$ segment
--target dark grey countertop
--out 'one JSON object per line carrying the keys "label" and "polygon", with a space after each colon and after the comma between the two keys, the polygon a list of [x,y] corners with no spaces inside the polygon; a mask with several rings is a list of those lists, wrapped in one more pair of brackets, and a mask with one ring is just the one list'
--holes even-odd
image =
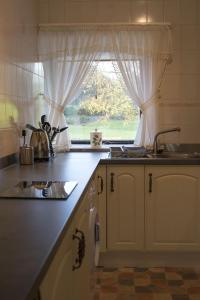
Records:
{"label": "dark grey countertop", "polygon": [[0,188],[14,185],[21,180],[73,180],[78,181],[78,185],[66,201],[38,200],[0,200],[0,300],[32,300],[43,277],[63,236],[66,231],[81,198],[99,162],[102,164],[154,164],[164,165],[179,164],[200,165],[200,159],[184,160],[146,159],[148,158],[140,159],[113,159],[107,158],[109,153],[95,152],[72,152],[74,153],[59,154],[53,161],[47,162],[36,163],[32,166],[25,166],[13,165],[4,169],[0,170]]}
{"label": "dark grey countertop", "polygon": [[0,300],[19,300],[32,299],[49,264],[69,224],[79,200],[83,194],[91,177],[99,162],[100,158],[105,155],[102,153],[68,153],[66,154],[59,154],[52,162],[46,162],[36,163],[32,166],[25,166],[13,165],[5,169],[0,170],[0,187],[10,186],[21,180],[73,180],[78,181],[78,185],[66,201],[38,200],[4,200],[0,199]]}
{"label": "dark grey countertop", "polygon": [[200,165],[200,158],[191,158],[187,159],[179,158],[122,158],[118,157],[120,158],[105,158],[100,161],[100,164],[122,164],[127,165],[125,164],[132,165]]}

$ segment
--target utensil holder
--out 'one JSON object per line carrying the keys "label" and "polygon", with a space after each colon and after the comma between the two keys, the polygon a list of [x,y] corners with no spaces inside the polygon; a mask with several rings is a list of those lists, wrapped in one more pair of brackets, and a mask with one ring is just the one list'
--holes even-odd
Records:
{"label": "utensil holder", "polygon": [[33,147],[26,146],[22,146],[21,148],[20,146],[20,164],[23,165],[30,165],[34,163],[34,154]]}

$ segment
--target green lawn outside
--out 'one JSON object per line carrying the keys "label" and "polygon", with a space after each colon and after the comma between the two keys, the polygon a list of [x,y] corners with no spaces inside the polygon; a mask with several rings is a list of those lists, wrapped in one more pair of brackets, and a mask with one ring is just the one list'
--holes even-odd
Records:
{"label": "green lawn outside", "polygon": [[89,122],[88,122],[83,125],[84,124],[78,125],[73,125],[69,124],[69,132],[71,139],[75,140],[86,139],[86,140],[90,139],[90,132],[94,131],[96,127],[102,134],[103,139],[109,139],[118,140],[123,139],[128,140],[133,139],[135,138],[138,125],[138,120],[135,120],[131,122],[127,123],[126,123],[122,120],[99,120],[101,121]]}

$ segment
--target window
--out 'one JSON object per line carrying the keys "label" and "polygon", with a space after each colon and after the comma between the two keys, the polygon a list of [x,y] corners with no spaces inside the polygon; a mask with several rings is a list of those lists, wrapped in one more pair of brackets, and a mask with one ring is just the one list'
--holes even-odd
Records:
{"label": "window", "polygon": [[120,81],[120,77],[114,66],[114,62],[110,61],[99,61],[94,73],[88,77],[82,86],[79,96],[69,105],[66,108],[64,112],[69,129],[70,135],[72,142],[77,142],[89,140],[90,136],[90,132],[95,130],[95,128],[102,132],[103,140],[106,141],[133,141],[136,134],[140,116],[140,111],[138,107],[133,105],[131,100],[123,89]]}

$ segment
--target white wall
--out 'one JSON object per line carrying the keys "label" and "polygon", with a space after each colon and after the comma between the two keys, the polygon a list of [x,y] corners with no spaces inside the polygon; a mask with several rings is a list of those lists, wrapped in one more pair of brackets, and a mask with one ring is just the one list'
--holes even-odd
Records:
{"label": "white wall", "polygon": [[[38,22],[38,0],[0,0],[0,157],[3,157],[18,151],[19,145],[19,138],[15,122],[17,122],[28,117],[32,112],[26,113],[23,104],[27,97],[33,97],[36,92],[34,88],[33,81],[36,82],[38,79],[38,71],[33,69],[33,64],[37,57],[37,29],[36,25]],[[16,101],[23,103],[18,108],[16,105]]]}
{"label": "white wall", "polygon": [[171,133],[166,140],[171,142],[200,143],[200,134],[199,130],[200,126],[200,0],[40,0],[40,23],[83,22],[137,22],[141,19],[154,22],[172,22],[174,53],[174,60],[168,69],[162,88],[162,97],[160,105],[160,128],[166,128],[179,125],[182,129],[181,133]]}

